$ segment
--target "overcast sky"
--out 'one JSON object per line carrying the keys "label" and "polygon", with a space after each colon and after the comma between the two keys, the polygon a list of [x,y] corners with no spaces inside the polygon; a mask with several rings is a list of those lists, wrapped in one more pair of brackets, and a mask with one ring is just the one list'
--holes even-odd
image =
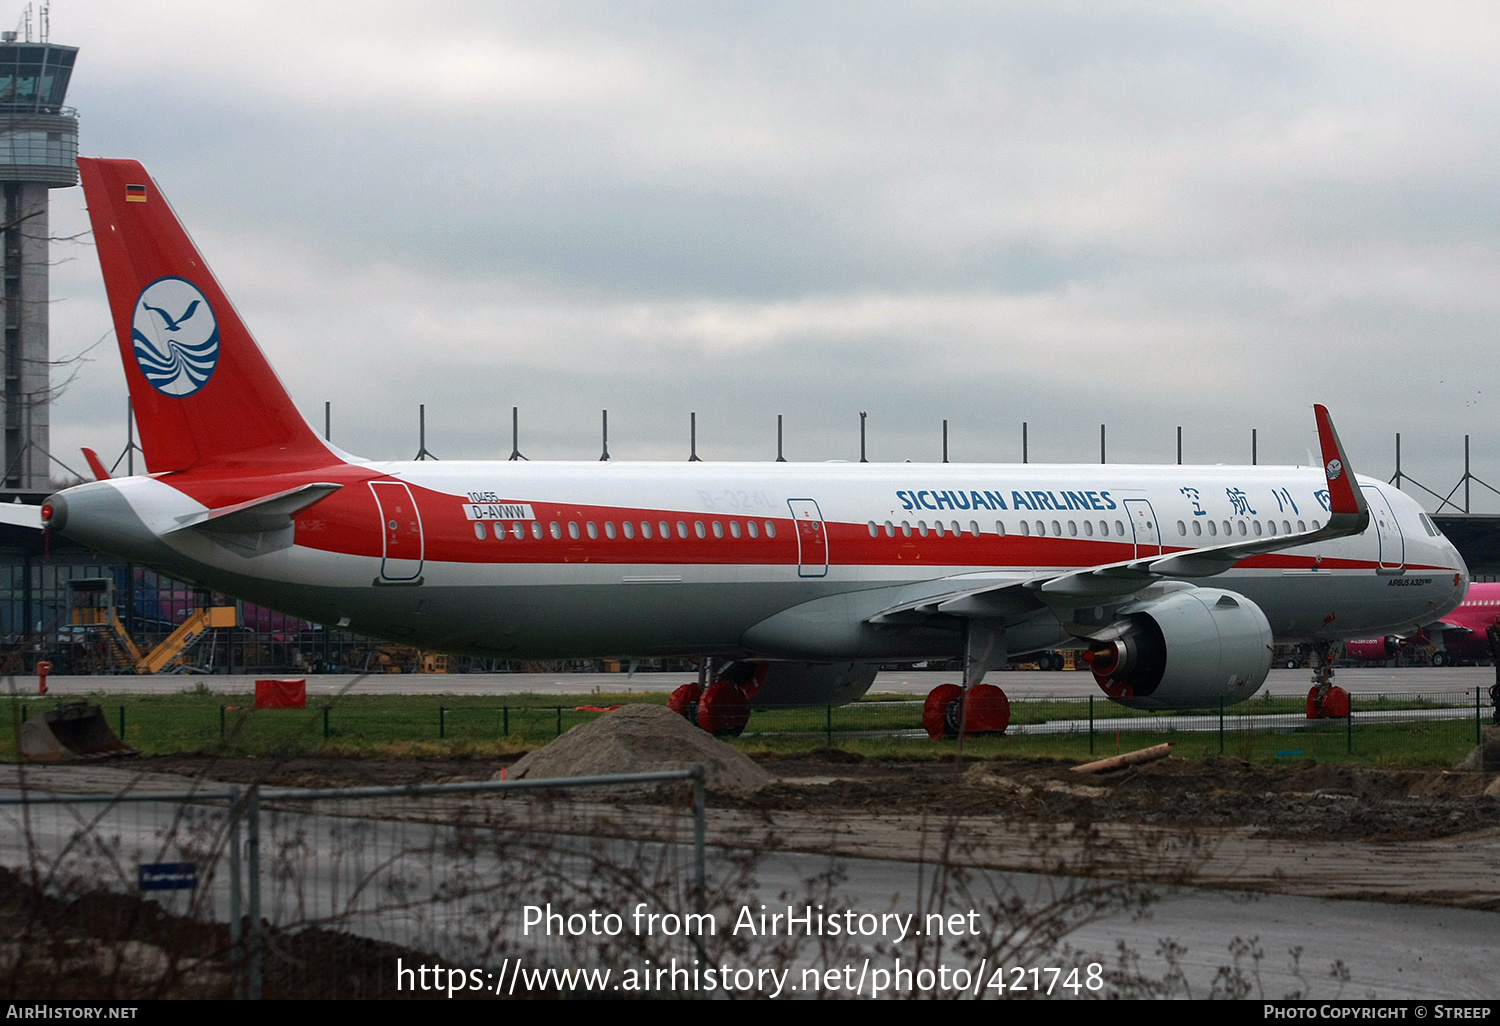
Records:
{"label": "overcast sky", "polygon": [[[51,40],[81,48],[68,100],[80,110],[82,154],[141,159],[175,206],[307,417],[320,428],[331,400],[334,442],[368,457],[408,458],[416,452],[417,404],[427,403],[428,447],[444,459],[508,455],[511,406],[521,407],[521,447],[532,458],[597,459],[601,408],[609,409],[611,452],[620,459],[686,458],[689,411],[697,411],[699,454],[714,461],[772,458],[779,412],[791,460],[857,459],[859,411],[868,411],[871,459],[938,460],[945,417],[953,460],[1018,461],[1026,421],[1032,461],[1098,461],[1099,423],[1108,423],[1110,462],[1172,462],[1180,424],[1187,462],[1248,462],[1254,427],[1262,462],[1302,462],[1316,442],[1310,404],[1328,403],[1358,471],[1389,478],[1395,431],[1403,432],[1404,470],[1444,492],[1459,478],[1464,433],[1474,435],[1475,471],[1500,488],[1496,361],[1500,306],[1500,15],[1492,4],[919,4],[253,3],[56,0]],[[53,410],[54,451],[75,466],[78,445],[122,449],[125,387],[111,336]],[[52,350],[65,357],[111,331],[93,246],[56,246]],[[54,233],[86,229],[81,189],[53,192]]]}

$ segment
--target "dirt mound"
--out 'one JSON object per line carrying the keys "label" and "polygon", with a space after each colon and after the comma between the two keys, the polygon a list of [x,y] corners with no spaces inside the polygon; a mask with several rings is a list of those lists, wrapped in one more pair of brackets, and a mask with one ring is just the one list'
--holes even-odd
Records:
{"label": "dirt mound", "polygon": [[663,706],[634,703],[567,731],[553,742],[519,760],[508,772],[508,779],[556,778],[683,769],[702,764],[706,772],[706,787],[720,793],[749,794],[772,782],[773,777],[736,749],[716,739]]}
{"label": "dirt mound", "polygon": [[1457,768],[1465,770],[1493,770],[1500,769],[1500,727],[1486,726],[1483,732],[1483,743],[1473,749],[1468,757]]}

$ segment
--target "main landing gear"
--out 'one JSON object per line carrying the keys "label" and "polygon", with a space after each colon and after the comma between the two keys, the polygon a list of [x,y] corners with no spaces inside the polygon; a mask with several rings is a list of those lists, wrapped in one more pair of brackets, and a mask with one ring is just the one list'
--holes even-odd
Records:
{"label": "main landing gear", "polygon": [[983,734],[996,735],[1005,733],[1010,719],[1009,701],[1001,688],[981,683],[986,672],[1005,662],[1003,635],[972,623],[967,631],[964,679],[964,685],[946,684],[933,688],[924,702],[923,725],[930,737],[935,740]]}
{"label": "main landing gear", "polygon": [[1331,683],[1334,673],[1331,663],[1329,642],[1319,641],[1311,645],[1309,661],[1313,670],[1312,685],[1307,695],[1306,712],[1307,719],[1332,718],[1347,718],[1350,714],[1349,696],[1346,690]]}
{"label": "main landing gear", "polygon": [[729,663],[717,679],[713,679],[713,660],[706,658],[700,661],[698,682],[680,686],[668,697],[668,707],[715,736],[738,736],[747,724],[750,714],[750,701],[759,690],[767,668],[765,664],[747,663]]}

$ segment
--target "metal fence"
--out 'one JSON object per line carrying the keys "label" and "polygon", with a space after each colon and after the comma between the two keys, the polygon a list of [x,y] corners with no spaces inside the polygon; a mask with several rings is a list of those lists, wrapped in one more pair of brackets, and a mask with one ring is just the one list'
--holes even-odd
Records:
{"label": "metal fence", "polygon": [[[539,908],[565,918],[599,903],[626,909],[636,900],[681,909],[700,907],[704,899],[706,807],[702,767],[689,770],[558,779],[330,789],[242,788],[176,793],[0,796],[0,860],[10,908],[26,910],[0,949],[0,974],[41,994],[70,972],[101,982],[106,994],[85,991],[81,996],[273,997],[373,997],[398,993],[407,980],[397,972],[440,958],[462,965],[491,966],[526,953],[540,964],[576,953],[568,930],[537,932]],[[631,803],[628,824],[619,805],[602,805],[604,796],[687,784],[691,801]],[[153,892],[155,913],[142,902],[120,904],[129,892]],[[131,920],[112,944],[100,918],[118,923]]]}
{"label": "metal fence", "polygon": [[[1294,753],[1314,757],[1355,756],[1375,758],[1411,749],[1413,737],[1456,746],[1479,743],[1493,711],[1484,688],[1415,693],[1351,692],[1349,718],[1309,719],[1305,694],[1276,695],[1266,692],[1242,704],[1157,713],[1128,709],[1101,697],[1012,699],[1005,743],[1014,751],[1059,757],[1084,756],[1109,747],[1176,739],[1198,750],[1253,758]],[[435,752],[487,745],[513,750],[543,744],[605,712],[596,706],[500,704],[481,698],[406,696],[399,700],[350,696],[302,710],[260,710],[224,702],[222,696],[183,695],[102,701],[104,714],[126,742],[148,751],[255,751],[332,750],[388,743],[432,743]],[[753,743],[855,747],[881,741],[926,741],[921,700],[864,700],[846,705],[754,711],[739,739]],[[31,701],[18,703],[21,718],[26,718]],[[13,757],[1,736],[0,757]]]}

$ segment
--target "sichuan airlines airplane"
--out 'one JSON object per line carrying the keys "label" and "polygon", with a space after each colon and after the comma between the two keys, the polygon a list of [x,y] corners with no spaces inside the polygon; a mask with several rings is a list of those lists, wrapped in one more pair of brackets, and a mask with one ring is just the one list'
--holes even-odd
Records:
{"label": "sichuan airlines airplane", "polygon": [[1197,706],[1247,699],[1267,677],[1274,642],[1311,644],[1413,630],[1446,614],[1462,601],[1469,574],[1459,555],[1412,499],[1375,481],[1354,477],[1325,408],[1314,407],[1323,460],[1319,468],[1261,467],[561,462],[380,462],[355,458],[327,444],[306,424],[155,183],[136,161],[79,159],[79,166],[149,474],[82,484],[49,497],[38,525],[93,547],[256,603],[365,634],[443,651],[518,658],[705,656],[721,667],[707,692],[689,694],[705,727],[741,726],[750,706],[849,702],[870,687],[877,662],[963,657],[966,685],[929,696],[929,730],[946,715],[1004,729],[1005,696],[981,678],[1013,655],[1060,647],[1080,648],[1108,697],[1145,709]]}

